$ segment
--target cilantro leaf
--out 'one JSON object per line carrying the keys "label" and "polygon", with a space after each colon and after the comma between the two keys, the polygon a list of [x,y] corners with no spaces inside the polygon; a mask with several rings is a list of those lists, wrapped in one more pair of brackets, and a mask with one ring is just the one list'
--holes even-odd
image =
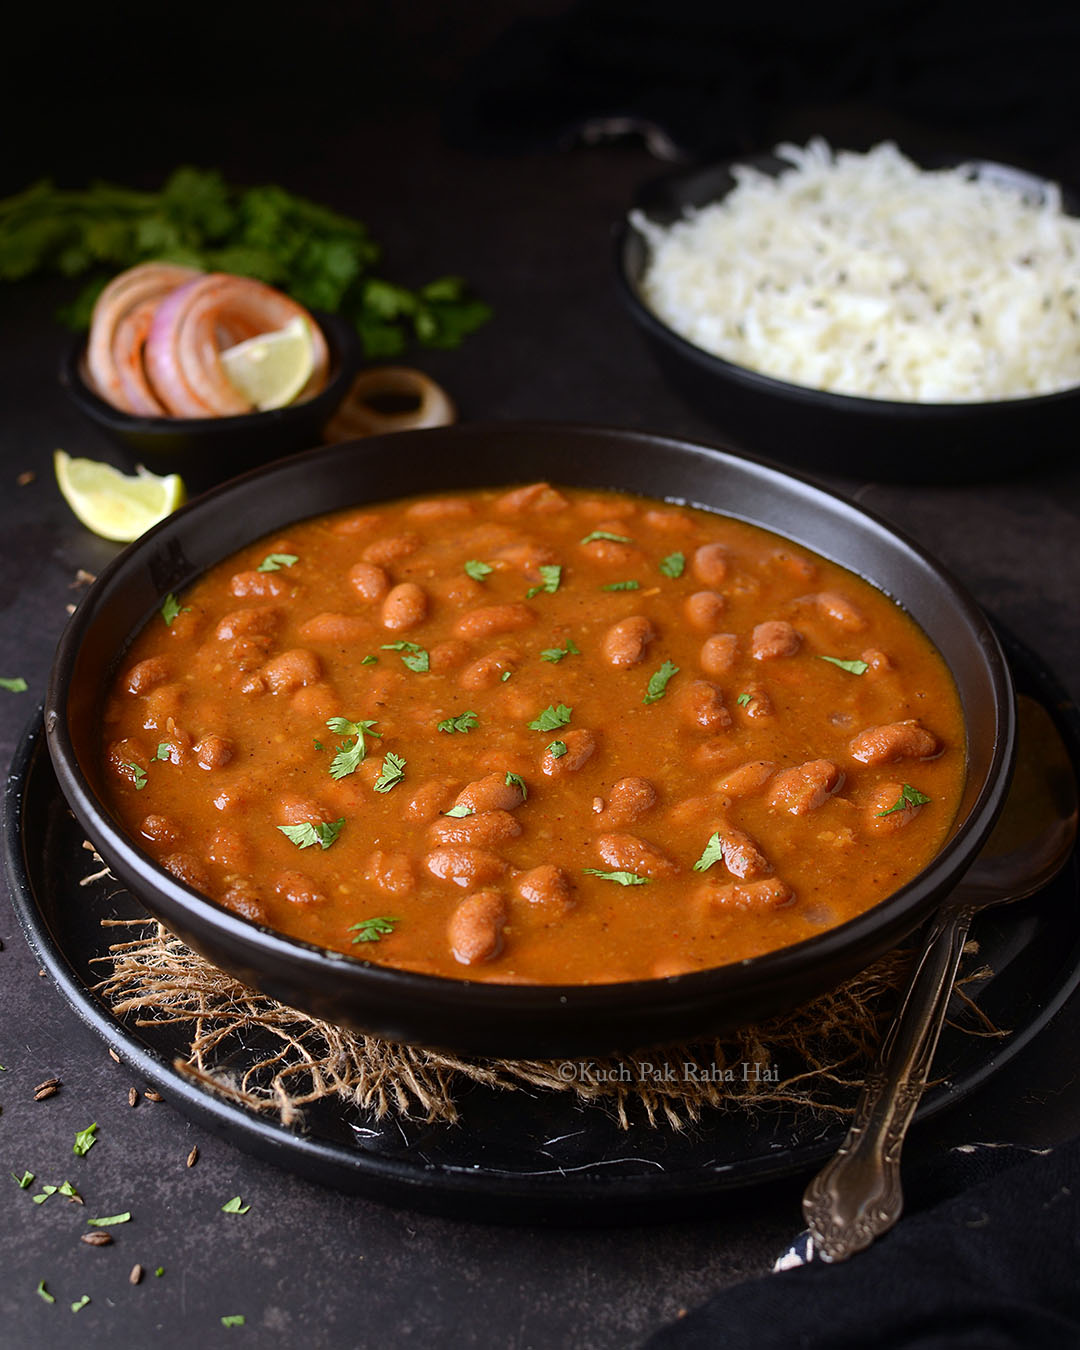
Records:
{"label": "cilantro leaf", "polygon": [[579,541],[581,545],[585,545],[595,541],[604,540],[614,542],[629,544],[633,543],[632,539],[626,536],[617,534],[603,530],[594,530],[586,535]]}
{"label": "cilantro leaf", "polygon": [[265,573],[281,570],[282,567],[291,568],[299,559],[299,555],[294,555],[282,553],[269,553],[258,565],[256,569],[258,572]]}
{"label": "cilantro leaf", "polygon": [[680,668],[669,660],[665,660],[662,665],[649,679],[646,693],[643,699],[643,703],[648,704],[654,703],[664,696],[668,684],[674,675],[678,673]]}
{"label": "cilantro leaf", "polygon": [[506,786],[516,786],[521,790],[523,803],[528,797],[528,788],[522,776],[511,772],[507,772],[504,779]]}
{"label": "cilantro leaf", "polygon": [[626,580],[617,582],[607,583],[600,588],[604,591],[611,592],[634,591],[640,589],[640,583],[636,580]]}
{"label": "cilantro leaf", "polygon": [[427,650],[417,644],[406,641],[398,641],[393,643],[382,644],[382,650],[392,650],[402,653],[401,659],[406,666],[415,672],[421,673],[428,672],[430,667],[429,654]]}
{"label": "cilantro leaf", "polygon": [[580,650],[572,639],[567,639],[566,647],[541,650],[540,658],[545,661],[557,663],[567,656],[573,654],[581,654]]}
{"label": "cilantro leaf", "polygon": [[76,1313],[91,1302],[90,1295],[84,1294],[78,1301],[74,1302],[70,1305],[72,1313]]}
{"label": "cilantro leaf", "polygon": [[546,747],[547,753],[550,753],[553,759],[558,759],[566,755],[567,751],[567,747],[564,741],[559,740],[555,740]]}
{"label": "cilantro leaf", "polygon": [[493,570],[492,566],[480,560],[470,559],[464,563],[464,570],[469,577],[479,582],[483,581]]}
{"label": "cilantro leaf", "polygon": [[237,1327],[241,1327],[245,1325],[245,1316],[238,1314],[236,1315],[225,1315],[220,1318],[221,1325],[226,1328]]}
{"label": "cilantro leaf", "polygon": [[73,1151],[77,1156],[84,1156],[96,1142],[96,1133],[98,1126],[96,1122],[76,1133]]}
{"label": "cilantro leaf", "polygon": [[611,881],[623,886],[634,886],[648,884],[651,878],[638,875],[628,871],[605,871],[593,868],[585,868],[581,870],[586,874],[592,875],[604,880]]}
{"label": "cilantro leaf", "polygon": [[44,1280],[41,1280],[38,1285],[36,1291],[41,1298],[48,1303],[55,1304],[55,1297],[46,1289]]}
{"label": "cilantro leaf", "polygon": [[565,725],[570,721],[573,709],[561,703],[556,706],[550,705],[528,724],[528,728],[539,731],[551,731]]}
{"label": "cilantro leaf", "polygon": [[358,934],[352,940],[353,944],[381,941],[382,937],[391,934],[394,930],[394,925],[402,921],[398,918],[390,916],[380,916],[363,920],[350,926],[348,931]]}
{"label": "cilantro leaf", "polygon": [[26,1189],[31,1186],[35,1178],[35,1174],[29,1171],[24,1171],[21,1177],[12,1172],[11,1175],[20,1189]]}
{"label": "cilantro leaf", "polygon": [[864,675],[869,668],[868,663],[862,660],[846,660],[824,655],[818,658],[830,663],[848,672],[858,676]]}
{"label": "cilantro leaf", "polygon": [[373,654],[368,654],[363,657],[360,662],[361,665],[369,665],[378,663],[379,658]]}
{"label": "cilantro leaf", "polygon": [[917,807],[930,803],[932,799],[907,783],[902,785],[900,796],[894,805],[877,813],[878,817],[886,816],[898,811],[902,811],[910,807]]}
{"label": "cilantro leaf", "polygon": [[450,717],[441,721],[437,725],[438,730],[449,734],[458,733],[467,733],[475,727],[478,721],[478,715],[473,711],[469,710],[459,715]]}
{"label": "cilantro leaf", "polygon": [[169,761],[171,755],[172,747],[169,742],[160,742],[157,747],[153,759],[157,761]]}
{"label": "cilantro leaf", "polygon": [[132,769],[134,786],[137,791],[144,789],[148,782],[146,771],[137,764],[133,762],[125,762],[123,766]]}
{"label": "cilantro leaf", "polygon": [[337,781],[354,772],[364,760],[367,752],[366,735],[381,737],[382,733],[375,731],[376,722],[371,720],[363,721],[354,721],[341,717],[332,717],[326,723],[328,729],[347,738],[338,748],[329,770],[331,777]]}
{"label": "cilantro leaf", "polygon": [[326,850],[335,842],[345,822],[343,817],[334,822],[306,822],[296,825],[286,825],[277,827],[286,837],[300,849],[304,849],[319,844],[322,850]]}
{"label": "cilantro leaf", "polygon": [[388,751],[384,757],[379,776],[375,781],[373,785],[374,790],[381,793],[389,792],[395,785],[403,780],[406,763],[404,758]]}
{"label": "cilantro leaf", "polygon": [[717,832],[712,834],[706,844],[701,856],[693,865],[693,871],[704,872],[716,863],[723,860],[723,848],[719,833]]}
{"label": "cilantro leaf", "polygon": [[94,1227],[107,1227],[122,1224],[130,1221],[132,1217],[130,1210],[122,1213],[110,1216],[99,1217],[87,1219],[87,1224]]}
{"label": "cilantro leaf", "polygon": [[241,1196],[238,1195],[233,1197],[220,1207],[222,1212],[243,1215],[250,1211],[250,1205],[243,1205]]}
{"label": "cilantro leaf", "polygon": [[685,555],[681,552],[674,552],[664,557],[658,565],[659,570],[664,576],[674,579],[681,577],[684,571],[686,562]]}
{"label": "cilantro leaf", "polygon": [[183,612],[190,612],[190,607],[181,607],[174,593],[168,593],[165,597],[160,609],[161,615],[167,627],[171,626],[175,619]]}
{"label": "cilantro leaf", "polygon": [[752,700],[752,695],[746,691],[738,695],[736,701],[739,706],[747,706]]}
{"label": "cilantro leaf", "polygon": [[28,686],[24,678],[20,677],[0,677],[0,688],[9,692],[16,693],[25,692]]}
{"label": "cilantro leaf", "polygon": [[552,594],[558,591],[561,583],[562,566],[557,564],[541,564],[538,569],[541,579],[541,583],[530,587],[526,594],[526,599],[530,599],[542,592]]}

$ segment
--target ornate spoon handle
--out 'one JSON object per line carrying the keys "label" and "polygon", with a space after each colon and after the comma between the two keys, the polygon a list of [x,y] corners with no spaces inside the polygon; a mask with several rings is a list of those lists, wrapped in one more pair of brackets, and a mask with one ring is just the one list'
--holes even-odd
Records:
{"label": "ornate spoon handle", "polygon": [[802,1210],[813,1239],[815,1254],[828,1263],[843,1260],[863,1249],[895,1224],[904,1208],[898,1163],[908,1126],[924,1090],[974,908],[953,902],[944,907],[934,924],[878,1057],[878,1063],[864,1085],[847,1137],[837,1153],[812,1180],[803,1195]]}

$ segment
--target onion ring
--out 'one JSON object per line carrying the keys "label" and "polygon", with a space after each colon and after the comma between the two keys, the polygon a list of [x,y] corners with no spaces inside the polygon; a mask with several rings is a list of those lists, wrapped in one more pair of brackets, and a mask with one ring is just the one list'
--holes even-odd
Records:
{"label": "onion ring", "polygon": [[[412,368],[389,366],[366,370],[355,378],[342,403],[324,431],[324,437],[328,443],[383,433],[450,425],[458,419],[456,407],[444,389],[423,372]],[[385,396],[415,398],[417,406],[398,412],[381,412],[372,401]]]}

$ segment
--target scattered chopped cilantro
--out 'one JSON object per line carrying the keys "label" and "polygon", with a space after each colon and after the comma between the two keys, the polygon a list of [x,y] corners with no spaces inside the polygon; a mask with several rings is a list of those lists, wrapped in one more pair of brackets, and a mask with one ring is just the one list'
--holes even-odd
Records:
{"label": "scattered chopped cilantro", "polygon": [[345,821],[343,817],[334,822],[306,822],[296,825],[286,825],[277,827],[286,837],[300,849],[304,849],[319,844],[324,851],[334,843],[340,833]]}
{"label": "scattered chopped cilantro", "polygon": [[78,1156],[84,1156],[96,1142],[96,1131],[98,1127],[96,1122],[77,1132],[72,1151]]}
{"label": "scattered chopped cilantro", "polygon": [[693,865],[693,870],[700,872],[706,871],[716,863],[723,860],[723,849],[719,833],[712,834],[706,844],[701,856]]}
{"label": "scattered chopped cilantro", "polygon": [[479,582],[484,580],[493,570],[491,565],[479,560],[471,559],[464,563],[464,570],[469,577]]}
{"label": "scattered chopped cilantro", "polygon": [[299,559],[299,555],[294,555],[282,553],[269,553],[258,566],[256,570],[262,573],[266,573],[292,567]]}
{"label": "scattered chopped cilantro", "polygon": [[567,656],[573,654],[581,654],[580,650],[572,639],[567,639],[566,646],[562,648],[543,649],[540,654],[541,659],[548,662],[557,663]]}
{"label": "scattered chopped cilantro", "polygon": [[353,944],[381,941],[382,937],[392,933],[395,925],[401,921],[399,917],[387,916],[380,916],[367,919],[350,926],[348,930],[357,934],[352,940]]}
{"label": "scattered chopped cilantro", "polygon": [[930,803],[932,799],[910,785],[905,783],[901,789],[900,797],[894,805],[876,814],[881,817],[912,807],[920,806]]}
{"label": "scattered chopped cilantro", "polygon": [[328,729],[347,738],[338,748],[329,770],[331,777],[338,781],[356,771],[366,756],[367,750],[365,736],[370,735],[380,738],[382,733],[375,731],[375,721],[354,721],[341,717],[335,717],[327,720],[326,724]]}
{"label": "scattered chopped cilantro", "polygon": [[29,1171],[25,1171],[20,1178],[15,1172],[10,1174],[20,1189],[28,1189],[35,1179],[35,1174]]}
{"label": "scattered chopped cilantro", "polygon": [[369,665],[378,663],[379,658],[373,654],[368,654],[363,657],[360,663],[362,665]]}
{"label": "scattered chopped cilantro", "polygon": [[526,594],[526,599],[530,599],[542,592],[552,594],[558,591],[561,583],[562,569],[561,565],[555,564],[541,564],[538,569],[541,579],[541,584],[530,587]]}
{"label": "scattered chopped cilantro", "polygon": [[190,611],[189,607],[181,607],[174,593],[168,593],[163,601],[160,612],[166,625],[170,627],[179,614]]}
{"label": "scattered chopped cilantro", "polygon": [[429,654],[427,650],[417,644],[406,641],[399,641],[382,645],[382,650],[391,650],[400,652],[402,661],[410,670],[420,673],[428,672],[430,667]]}
{"label": "scattered chopped cilantro", "polygon": [[465,818],[475,814],[475,807],[464,803],[455,806],[443,814],[448,817],[455,818]]}
{"label": "scattered chopped cilantro", "polygon": [[56,1300],[54,1296],[46,1289],[44,1280],[41,1280],[36,1290],[37,1294],[47,1303],[54,1304]]}
{"label": "scattered chopped cilantro", "polygon": [[157,747],[153,759],[157,761],[169,761],[171,755],[172,747],[170,743],[166,742],[160,742]]}
{"label": "scattered chopped cilantro", "polygon": [[752,701],[752,695],[746,691],[737,695],[737,705],[745,707]]}
{"label": "scattered chopped cilantro", "polygon": [[138,791],[144,789],[147,784],[147,775],[145,770],[140,766],[134,762],[125,762],[124,766],[132,770],[134,787]]}
{"label": "scattered chopped cilantro", "polygon": [[220,1318],[221,1325],[226,1328],[237,1327],[245,1326],[245,1316],[238,1314],[236,1315],[225,1315]]}
{"label": "scattered chopped cilantro", "polygon": [[551,731],[565,725],[570,721],[573,709],[561,703],[556,706],[550,705],[528,724],[528,728],[539,731]]}
{"label": "scattered chopped cilantro", "polygon": [[91,1300],[89,1295],[85,1294],[77,1301],[70,1305],[72,1313],[76,1313],[88,1304],[89,1304]]}
{"label": "scattered chopped cilantro", "polygon": [[389,792],[393,787],[403,779],[406,765],[406,759],[388,751],[384,757],[379,776],[373,784],[374,790],[381,793]]}
{"label": "scattered chopped cilantro", "polygon": [[634,591],[640,589],[640,583],[636,580],[626,580],[617,582],[607,583],[600,588],[604,591],[611,592]]}
{"label": "scattered chopped cilantro", "polygon": [[869,668],[868,663],[862,660],[846,660],[825,655],[818,658],[855,675],[863,675]]}
{"label": "scattered chopped cilantro", "polygon": [[685,555],[681,552],[673,552],[662,559],[658,566],[660,571],[664,576],[674,579],[680,578],[684,571],[686,562]]}
{"label": "scattered chopped cilantro", "polygon": [[93,1218],[87,1220],[88,1225],[96,1227],[107,1227],[122,1224],[130,1221],[132,1217],[130,1210],[116,1215]]}
{"label": "scattered chopped cilantro", "polygon": [[0,680],[0,688],[13,693],[25,692],[28,686],[24,678],[20,677],[2,677]]}
{"label": "scattered chopped cilantro", "polygon": [[458,733],[467,733],[475,727],[478,721],[478,715],[473,711],[469,710],[459,715],[450,717],[441,721],[437,725],[438,730],[449,734]]}
{"label": "scattered chopped cilantro", "polygon": [[566,755],[567,751],[567,747],[564,741],[559,740],[555,740],[546,747],[548,753],[550,753],[554,759],[558,759]]}
{"label": "scattered chopped cilantro", "polygon": [[[34,1204],[42,1204],[55,1193],[77,1201],[81,1199],[77,1190],[69,1181],[65,1181],[58,1185],[44,1184],[40,1193],[32,1197]],[[26,1173],[25,1175],[33,1179],[33,1174]],[[18,1183],[23,1187],[23,1180]],[[27,1186],[31,1183],[26,1181]]]}
{"label": "scattered chopped cilantro", "polygon": [[614,882],[623,886],[632,886],[648,884],[649,878],[627,871],[616,870],[607,872],[593,868],[585,868],[581,870],[586,874],[593,875],[601,879]]}
{"label": "scattered chopped cilantro", "polygon": [[506,682],[510,678],[512,673],[510,670],[506,670],[501,674],[500,678],[500,682]]}
{"label": "scattered chopped cilantro", "polygon": [[522,776],[508,771],[505,776],[505,784],[508,786],[516,786],[521,790],[523,802],[528,799],[528,788]]}
{"label": "scattered chopped cilantro", "polygon": [[165,1268],[162,1266],[160,1266],[155,1269],[154,1273],[155,1277],[159,1278],[163,1276],[165,1272]]}
{"label": "scattered chopped cilantro", "polygon": [[325,749],[324,745],[317,739],[313,739],[313,744],[315,749],[321,752]]}
{"label": "scattered chopped cilantro", "polygon": [[250,1205],[243,1205],[241,1196],[237,1195],[228,1200],[221,1208],[222,1212],[229,1213],[233,1213],[242,1215],[247,1213],[250,1209]]}
{"label": "scattered chopped cilantro", "polygon": [[648,704],[654,703],[664,696],[668,683],[680,668],[669,660],[665,660],[662,665],[649,679],[646,693],[643,699],[643,703]]}
{"label": "scattered chopped cilantro", "polygon": [[594,530],[586,535],[580,540],[580,544],[585,545],[595,541],[605,540],[607,541],[630,544],[634,541],[631,538],[603,530]]}

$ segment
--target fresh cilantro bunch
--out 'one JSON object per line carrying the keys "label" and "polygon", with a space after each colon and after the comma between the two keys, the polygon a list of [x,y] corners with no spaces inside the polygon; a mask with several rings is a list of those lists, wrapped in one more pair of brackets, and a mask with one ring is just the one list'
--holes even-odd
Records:
{"label": "fresh cilantro bunch", "polygon": [[412,336],[426,346],[452,348],[490,317],[490,307],[468,295],[462,278],[447,275],[412,291],[372,274],[382,252],[363,224],[273,185],[243,189],[229,186],[217,171],[180,167],[158,192],[136,191],[101,182],[82,190],[61,190],[45,179],[0,203],[0,280],[16,281],[46,271],[72,277],[93,273],[93,278],[61,316],[72,327],[85,327],[100,289],[117,272],[146,260],[162,260],[254,277],[284,290],[304,306],[342,314],[356,324],[368,357],[390,357],[402,352]]}

